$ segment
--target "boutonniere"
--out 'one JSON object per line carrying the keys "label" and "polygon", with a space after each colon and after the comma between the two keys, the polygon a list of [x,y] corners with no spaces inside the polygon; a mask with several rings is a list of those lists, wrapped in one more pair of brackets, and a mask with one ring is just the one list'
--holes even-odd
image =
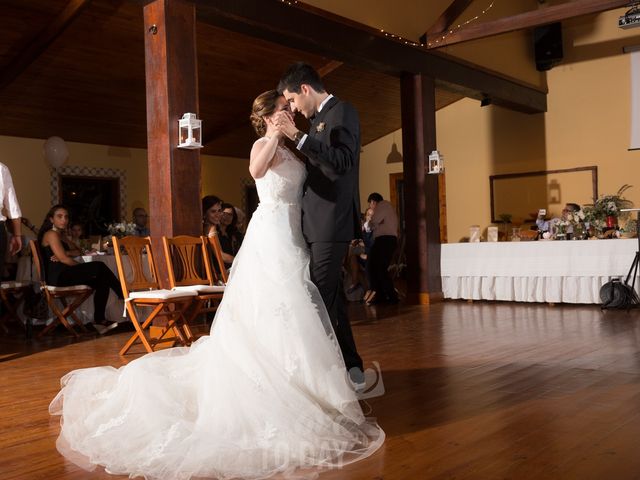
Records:
{"label": "boutonniere", "polygon": [[325,122],[320,122],[316,127],[316,132],[320,132],[324,131],[325,127]]}

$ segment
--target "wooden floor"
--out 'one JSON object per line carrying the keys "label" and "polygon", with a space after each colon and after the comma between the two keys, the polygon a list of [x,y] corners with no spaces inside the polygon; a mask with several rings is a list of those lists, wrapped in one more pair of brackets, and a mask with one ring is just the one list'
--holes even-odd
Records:
{"label": "wooden floor", "polygon": [[[426,307],[352,307],[352,317],[359,348],[368,365],[380,364],[385,394],[367,401],[388,437],[385,446],[371,458],[339,470],[329,471],[320,476],[322,480],[401,479],[640,479],[640,459],[638,443],[640,436],[640,311],[603,313],[595,306],[542,305],[451,301]],[[100,470],[88,473],[67,462],[56,452],[54,444],[59,428],[59,418],[49,418],[47,405],[57,391],[59,377],[71,369],[106,364],[121,366],[117,351],[130,332],[123,332],[73,343],[60,331],[49,341],[27,343],[18,336],[0,338],[0,479],[116,479]]]}

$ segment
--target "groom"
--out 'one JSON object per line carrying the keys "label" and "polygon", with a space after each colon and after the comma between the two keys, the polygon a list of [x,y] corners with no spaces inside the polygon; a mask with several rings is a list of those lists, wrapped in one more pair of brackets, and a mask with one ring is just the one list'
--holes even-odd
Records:
{"label": "groom", "polygon": [[276,120],[276,125],[297,147],[306,156],[307,176],[302,204],[302,229],[311,253],[311,278],[318,288],[329,313],[351,380],[360,388],[364,386],[363,364],[356,348],[347,314],[341,276],[341,266],[351,240],[360,237],[359,163],[360,143],[360,128],[358,115],[354,107],[326,92],[318,73],[309,65],[300,62],[290,66],[282,76],[278,88],[288,102],[292,113],[299,112],[312,122],[308,135],[297,129],[290,115],[282,113]]}

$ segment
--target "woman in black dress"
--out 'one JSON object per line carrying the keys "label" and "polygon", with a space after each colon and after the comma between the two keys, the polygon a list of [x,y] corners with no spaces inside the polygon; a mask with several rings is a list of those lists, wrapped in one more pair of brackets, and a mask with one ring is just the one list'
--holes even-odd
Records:
{"label": "woman in black dress", "polygon": [[117,327],[117,322],[110,322],[106,320],[105,313],[109,290],[113,290],[116,295],[122,299],[123,295],[119,280],[105,264],[101,262],[78,263],[74,258],[83,254],[79,249],[68,240],[65,233],[69,222],[68,210],[63,205],[55,205],[47,214],[39,230],[38,243],[42,255],[45,278],[48,285],[59,286],[87,285],[95,289],[94,300],[94,325],[97,331],[102,334],[111,329]]}
{"label": "woman in black dress", "polygon": [[244,237],[240,232],[238,228],[238,218],[237,213],[233,205],[228,203],[222,203],[222,209],[220,221],[218,228],[218,235],[223,255],[223,259],[227,268],[229,268],[238,252],[242,243]]}

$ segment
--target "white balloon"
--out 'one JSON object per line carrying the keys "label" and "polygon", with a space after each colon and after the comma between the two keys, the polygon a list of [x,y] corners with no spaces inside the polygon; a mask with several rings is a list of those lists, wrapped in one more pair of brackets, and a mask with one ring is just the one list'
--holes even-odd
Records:
{"label": "white balloon", "polygon": [[56,168],[61,167],[67,161],[69,154],[68,149],[64,140],[57,136],[52,136],[45,141],[43,148],[45,159],[51,167]]}

